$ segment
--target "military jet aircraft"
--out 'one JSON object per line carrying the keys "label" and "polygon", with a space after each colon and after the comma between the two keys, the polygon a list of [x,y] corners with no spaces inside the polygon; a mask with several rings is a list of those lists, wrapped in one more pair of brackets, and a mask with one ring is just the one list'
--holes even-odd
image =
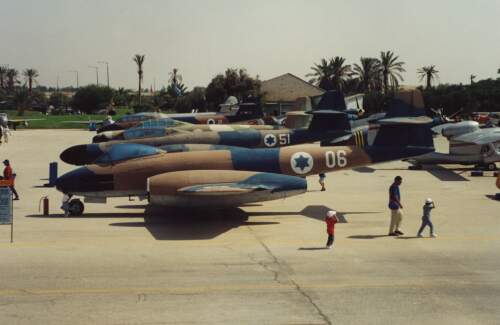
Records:
{"label": "military jet aircraft", "polygon": [[168,129],[174,128],[178,131],[231,131],[255,129],[256,130],[277,130],[281,127],[268,125],[230,124],[225,125],[219,124],[194,124],[180,121],[169,118],[161,118],[163,119],[147,120],[131,128],[123,130],[109,131],[102,132],[93,137],[92,143],[98,143],[117,140],[131,140],[141,138],[164,136],[168,133]]}
{"label": "military jet aircraft", "polygon": [[293,129],[284,129],[262,130],[253,129],[241,130],[228,130],[227,126],[223,131],[205,131],[191,132],[173,128],[163,128],[137,129],[130,132],[128,140],[118,140],[86,145],[76,145],[65,150],[59,157],[65,162],[77,165],[92,163],[95,157],[106,151],[108,147],[118,144],[129,143],[143,144],[153,146],[160,146],[172,144],[212,144],[253,148],[261,147],[268,148],[279,147],[300,144],[341,137],[351,132],[348,117],[344,112],[328,111],[314,111],[312,120],[308,127]]}
{"label": "military jet aircraft", "polygon": [[441,132],[441,134],[449,140],[449,153],[434,152],[421,156],[408,159],[409,162],[413,164],[412,169],[418,169],[427,164],[450,164],[473,165],[480,169],[497,170],[496,162],[500,162],[500,127],[479,129],[479,123],[475,121],[465,121],[452,124],[446,124],[433,128],[437,132]]}
{"label": "military jet aircraft", "polygon": [[214,112],[168,114],[153,112],[145,112],[124,116],[116,120],[112,125],[104,126],[97,130],[98,133],[107,131],[128,129],[137,125],[147,120],[170,118],[180,121],[196,124],[230,124],[234,123],[245,124],[264,124],[262,118],[263,117],[261,106],[254,103],[240,103],[237,110],[226,112]]}
{"label": "military jet aircraft", "polygon": [[[101,156],[102,160],[66,173],[57,179],[56,188],[62,192],[84,197],[86,202],[105,203],[108,197],[136,196],[149,199],[152,204],[181,207],[226,207],[289,197],[303,193],[308,189],[304,176],[363,166],[420,155],[434,150],[432,134],[428,125],[403,123],[399,121],[380,120],[376,137],[372,145],[363,147],[342,146],[338,147],[320,147],[313,144],[293,146],[282,148],[265,148],[259,149],[233,148],[211,151],[195,151],[168,153],[158,148],[136,144],[126,144],[116,145]],[[73,199],[70,203],[70,213],[77,215],[83,213],[84,205],[79,199]]]}

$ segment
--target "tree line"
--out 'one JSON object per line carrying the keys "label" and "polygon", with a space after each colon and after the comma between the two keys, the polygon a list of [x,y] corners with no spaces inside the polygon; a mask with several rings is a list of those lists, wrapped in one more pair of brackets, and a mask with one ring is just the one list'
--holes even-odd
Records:
{"label": "tree line", "polygon": [[[0,66],[0,101],[3,97],[12,100],[21,115],[27,107],[37,105],[69,106],[87,113],[113,106],[123,106],[132,107],[135,112],[157,110],[174,110],[178,112],[188,112],[195,108],[201,111],[216,109],[228,96],[234,96],[241,100],[250,97],[261,97],[261,82],[257,76],[253,77],[244,69],[230,68],[214,77],[206,87],[194,87],[191,91],[184,85],[182,75],[176,67],[169,74],[168,83],[158,91],[151,92],[143,86],[146,58],[144,54],[135,54],[132,59],[137,69],[137,91],[123,88],[113,89],[104,86],[90,85],[77,89],[72,99],[61,92],[53,91],[47,100],[41,91],[47,87],[38,86],[37,79],[39,75],[38,70],[31,68],[26,69],[21,73],[25,83],[20,82],[20,74],[16,69]],[[361,92],[365,93],[364,109],[369,113],[384,110],[388,101],[404,80],[405,64],[393,51],[382,51],[378,57],[361,57],[357,63],[347,64],[345,58],[338,56],[323,58],[311,67],[311,72],[306,75],[308,82],[326,90],[338,90],[348,95]],[[421,86],[428,107],[444,108],[446,112],[453,112],[459,109],[469,112],[476,110],[500,110],[500,79],[494,80],[490,79],[474,82],[475,76],[471,75],[471,85],[435,85],[439,78],[439,72],[434,64],[419,68],[416,72],[420,81],[425,83],[425,87]]]}

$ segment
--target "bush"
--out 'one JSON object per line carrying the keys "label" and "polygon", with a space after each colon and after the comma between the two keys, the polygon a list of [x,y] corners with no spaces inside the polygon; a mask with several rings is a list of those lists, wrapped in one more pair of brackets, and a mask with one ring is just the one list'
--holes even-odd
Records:
{"label": "bush", "polygon": [[73,97],[72,103],[72,107],[86,113],[91,113],[103,109],[107,108],[111,103],[113,96],[113,92],[111,88],[92,85],[88,85],[90,86],[83,87],[78,90]]}

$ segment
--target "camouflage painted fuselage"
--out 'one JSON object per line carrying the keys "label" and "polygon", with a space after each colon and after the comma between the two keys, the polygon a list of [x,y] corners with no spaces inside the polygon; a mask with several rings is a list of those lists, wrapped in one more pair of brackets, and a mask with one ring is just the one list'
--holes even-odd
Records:
{"label": "camouflage painted fuselage", "polygon": [[170,118],[176,120],[193,124],[231,124],[233,123],[254,125],[263,123],[260,116],[256,116],[252,114],[241,114],[231,115],[214,112],[198,113],[168,114],[153,112],[143,112],[145,113],[140,113],[124,116],[117,120],[113,124],[100,128],[97,132],[99,133],[107,131],[122,130],[134,127],[145,121]]}
{"label": "camouflage painted fuselage", "polygon": [[123,141],[121,140],[131,141],[148,138],[163,137],[175,132],[180,133],[184,132],[205,131],[221,132],[236,131],[261,130],[273,130],[284,129],[277,126],[265,125],[259,125],[219,124],[194,124],[182,122],[175,123],[175,125],[163,127],[147,127],[148,123],[153,121],[146,121],[146,124],[142,123],[135,127],[124,130],[108,131],[97,134],[93,139],[93,143],[98,143],[112,141]]}
{"label": "camouflage painted fuselage", "polygon": [[153,203],[169,205],[238,205],[244,203],[269,200],[299,194],[306,190],[306,183],[300,178],[309,175],[330,172],[423,154],[433,150],[428,147],[367,147],[363,148],[353,147],[320,147],[313,145],[302,145],[283,148],[259,149],[232,148],[228,150],[167,153],[163,152],[144,157],[127,160],[108,165],[91,165],[77,169],[60,177],[55,185],[61,192],[90,197],[108,197],[133,195],[144,196],[148,195]]}

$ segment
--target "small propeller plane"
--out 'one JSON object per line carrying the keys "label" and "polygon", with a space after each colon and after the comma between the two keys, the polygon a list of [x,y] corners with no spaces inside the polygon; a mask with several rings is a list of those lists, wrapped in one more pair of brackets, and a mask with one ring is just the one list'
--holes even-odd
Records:
{"label": "small propeller plane", "polygon": [[[107,198],[134,196],[148,199],[151,204],[178,207],[233,207],[248,203],[280,199],[304,193],[307,189],[305,176],[347,169],[421,155],[434,150],[432,134],[428,124],[409,124],[401,121],[381,120],[373,144],[362,147],[350,146],[322,147],[312,144],[298,145],[281,148],[266,148],[252,149],[237,147],[206,151],[191,151],[167,152],[159,148],[137,144],[119,144],[100,154],[93,164],[78,168],[59,177],[56,182],[56,188],[63,193],[84,197],[86,202],[105,203]],[[85,205],[78,199],[73,199],[69,204],[71,215],[82,215]]]}

